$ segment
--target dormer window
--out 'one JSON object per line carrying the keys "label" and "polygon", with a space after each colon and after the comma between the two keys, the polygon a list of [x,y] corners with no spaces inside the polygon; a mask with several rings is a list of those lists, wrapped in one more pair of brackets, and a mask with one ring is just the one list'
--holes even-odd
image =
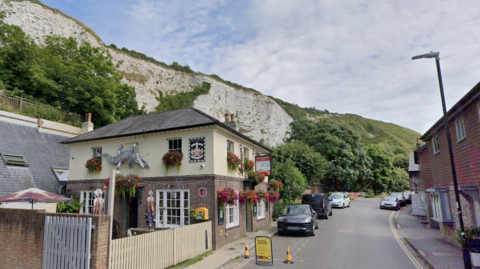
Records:
{"label": "dormer window", "polygon": [[27,166],[29,166],[29,164],[25,161],[23,156],[21,155],[16,155],[0,153],[1,156],[5,164],[8,165]]}

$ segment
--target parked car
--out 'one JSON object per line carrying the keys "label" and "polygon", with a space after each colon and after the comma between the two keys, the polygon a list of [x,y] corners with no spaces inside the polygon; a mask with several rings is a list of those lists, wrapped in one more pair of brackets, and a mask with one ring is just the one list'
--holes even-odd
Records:
{"label": "parked car", "polygon": [[302,204],[307,204],[312,206],[312,207],[316,212],[318,217],[322,217],[328,220],[328,216],[332,216],[332,209],[331,204],[327,197],[328,196],[324,193],[313,193],[309,194],[304,194],[302,197]]}
{"label": "parked car", "polygon": [[317,214],[311,205],[305,204],[300,205],[287,205],[282,214],[278,219],[277,224],[277,231],[280,236],[289,232],[302,232],[310,235],[315,237],[315,230],[318,229],[318,220]]}
{"label": "parked car", "polygon": [[396,192],[392,192],[390,195],[391,197],[395,197],[398,198],[399,202],[402,207],[406,205],[406,201],[404,195],[403,197],[403,193]]}
{"label": "parked car", "polygon": [[390,197],[386,197],[380,200],[380,209],[391,209],[400,210],[401,207],[400,202],[397,197],[389,196]]}
{"label": "parked car", "polygon": [[336,207],[341,208],[349,207],[350,203],[350,199],[349,199],[348,195],[340,193],[334,193],[330,195],[329,199],[332,206],[332,207]]}
{"label": "parked car", "polygon": [[411,204],[411,193],[410,191],[406,191],[404,192],[403,193],[403,194],[405,198],[406,202],[406,204]]}

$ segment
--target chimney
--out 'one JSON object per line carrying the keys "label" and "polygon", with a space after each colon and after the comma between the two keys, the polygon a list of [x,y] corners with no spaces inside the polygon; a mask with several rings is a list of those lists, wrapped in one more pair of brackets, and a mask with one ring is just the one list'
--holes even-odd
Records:
{"label": "chimney", "polygon": [[235,130],[237,130],[236,125],[235,118],[235,114],[229,114],[228,111],[225,115],[225,120],[224,124],[231,128]]}
{"label": "chimney", "polygon": [[229,114],[227,111],[225,114],[225,122],[228,122],[229,120]]}
{"label": "chimney", "polygon": [[416,138],[417,140],[416,145],[416,149],[419,149],[421,144],[418,137]]}
{"label": "chimney", "polygon": [[92,122],[91,121],[91,113],[86,113],[85,116],[85,121],[86,122],[82,123],[82,127],[81,132],[83,134],[92,131],[94,126]]}
{"label": "chimney", "polygon": [[234,122],[235,122],[235,114],[231,114],[231,121]]}

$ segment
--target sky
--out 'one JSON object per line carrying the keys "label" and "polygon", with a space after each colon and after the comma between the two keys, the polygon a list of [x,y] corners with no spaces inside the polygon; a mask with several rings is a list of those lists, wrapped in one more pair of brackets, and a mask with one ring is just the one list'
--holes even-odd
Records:
{"label": "sky", "polygon": [[412,0],[390,1],[354,0],[318,1],[302,0],[177,0],[173,1],[147,0],[128,1],[124,0],[42,0],[42,2],[80,20],[93,29],[106,45],[113,44],[143,53],[160,61],[170,64],[175,61],[205,74],[216,74],[222,78],[303,107],[310,107],[342,114],[349,113],[406,127],[423,134],[443,115],[435,59],[410,60],[412,56],[433,51],[439,52],[447,109],[451,107],[480,81],[480,0],[434,0],[424,1]]}

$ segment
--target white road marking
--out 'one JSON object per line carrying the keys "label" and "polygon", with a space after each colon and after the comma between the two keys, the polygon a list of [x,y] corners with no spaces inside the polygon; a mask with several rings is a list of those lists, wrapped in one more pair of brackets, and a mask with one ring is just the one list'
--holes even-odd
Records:
{"label": "white road marking", "polygon": [[252,260],[254,258],[252,257],[248,259],[246,259],[246,260],[235,267],[232,269],[238,269],[242,267]]}
{"label": "white road marking", "polygon": [[[410,252],[403,243],[400,237],[397,232],[393,223],[394,215],[395,217],[395,212],[392,212],[389,219],[389,224],[393,234],[396,240],[402,249],[406,254],[407,256],[412,262],[415,266],[416,268],[420,269],[424,268],[421,265]],[[397,211],[397,217],[399,211]]]}

